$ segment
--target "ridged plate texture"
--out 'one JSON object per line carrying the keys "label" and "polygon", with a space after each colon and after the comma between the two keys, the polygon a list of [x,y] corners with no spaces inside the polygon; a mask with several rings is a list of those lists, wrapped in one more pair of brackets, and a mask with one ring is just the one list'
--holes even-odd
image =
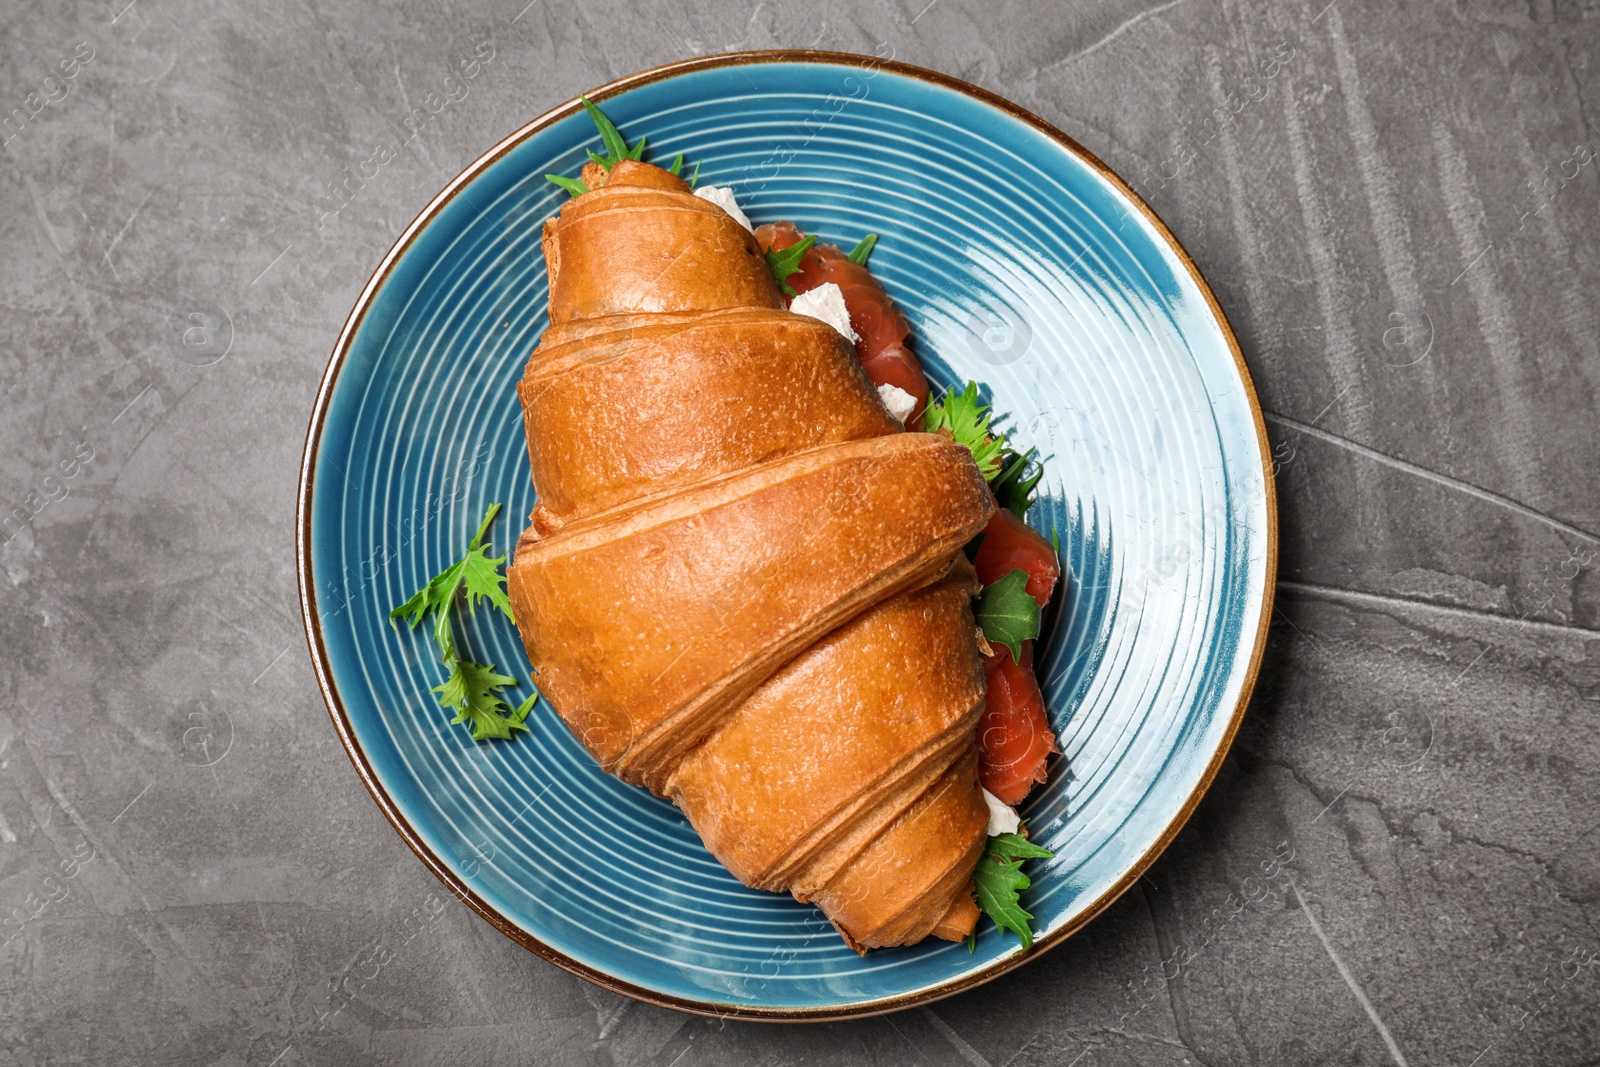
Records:
{"label": "ridged plate texture", "polygon": [[[882,234],[870,264],[913,322],[915,350],[941,386],[974,378],[985,386],[1014,445],[1039,448],[1047,472],[1029,522],[1059,535],[1068,582],[1047,616],[1036,660],[1065,759],[1023,808],[1033,835],[1057,855],[1029,866],[1035,884],[1024,896],[1044,947],[1061,939],[1126,888],[1183,821],[1214,772],[1248,696],[1270,601],[1275,527],[1258,411],[1227,326],[1183,252],[1142,204],[1092,157],[1022,111],[940,76],[860,57],[787,53],[694,61],[613,84],[594,95],[630,139],[647,134],[652,162],[683,152],[703,182],[730,186],[755,222],[789,219],[847,248],[869,231]],[[674,807],[603,774],[542,702],[516,742],[474,744],[428,692],[443,676],[427,635],[391,630],[386,614],[461,550],[490,501],[507,505],[491,537],[497,554],[513,543],[534,503],[515,384],[548,319],[539,227],[568,196],[541,175],[577,173],[596,137],[590,120],[571,106],[533,123],[469,170],[403,236],[351,317],[314,413],[301,500],[301,576],[313,651],[339,729],[363,777],[411,846],[479,912],[546,957],[624,992],[694,1010],[764,1016],[832,1017],[891,1009],[961,989],[1014,964],[1020,948],[984,921],[976,949],[939,941],[857,957],[812,907],[742,887],[719,866]],[[525,680],[530,670],[512,625],[483,611],[458,629],[473,655]]]}

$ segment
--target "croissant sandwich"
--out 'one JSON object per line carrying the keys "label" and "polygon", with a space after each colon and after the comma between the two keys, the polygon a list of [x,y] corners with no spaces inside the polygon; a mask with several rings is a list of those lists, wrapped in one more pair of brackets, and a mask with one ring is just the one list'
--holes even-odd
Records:
{"label": "croissant sandwich", "polygon": [[[1038,476],[989,429],[974,388],[931,405],[928,382],[906,346],[906,324],[857,256],[815,244],[786,223],[753,231],[727,190],[693,187],[678,172],[642,162],[591,105],[608,151],[563,185],[575,194],[543,228],[551,319],[518,384],[537,503],[505,574],[509,598],[540,692],[604,769],[676,803],[720,862],[743,883],[815,903],[856,950],[970,936],[980,915],[973,878],[993,834],[1021,840],[1013,810],[1055,749],[1030,663],[1038,613],[1060,573],[1055,550],[1002,503],[1020,490],[1024,508]],[[1002,583],[1007,575],[1036,620],[1031,634],[988,636],[974,615]]]}

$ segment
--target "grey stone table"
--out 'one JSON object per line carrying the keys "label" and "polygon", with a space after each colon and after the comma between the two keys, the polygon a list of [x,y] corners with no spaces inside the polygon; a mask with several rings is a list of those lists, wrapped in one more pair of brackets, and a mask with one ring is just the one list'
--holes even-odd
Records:
{"label": "grey stone table", "polygon": [[[0,7],[0,605],[0,1062],[11,1064],[750,1063],[1479,1065],[1600,1063],[1600,453],[1596,295],[1600,285],[1600,5],[1549,0],[1228,0],[763,4],[532,0],[365,5],[348,0],[18,2]],[[1034,963],[975,992],[901,1015],[814,1028],[721,1024],[625,1001],[546,965],[452,902],[392,832],[348,766],[313,682],[294,596],[293,518],[298,459],[313,393],[338,328],[370,271],[402,227],[464,164],[533,115],[605,80],[692,54],[765,47],[816,47],[883,54],[957,75],[1013,99],[1071,133],[1129,179],[1188,245],[1233,319],[1268,413],[1282,509],[1282,569],[1267,661],[1242,735],[1198,814],[1146,879],[1082,933]],[[493,60],[347,203],[332,192],[466,56],[488,44]],[[1243,882],[1275,850],[1295,858],[1258,894]]]}

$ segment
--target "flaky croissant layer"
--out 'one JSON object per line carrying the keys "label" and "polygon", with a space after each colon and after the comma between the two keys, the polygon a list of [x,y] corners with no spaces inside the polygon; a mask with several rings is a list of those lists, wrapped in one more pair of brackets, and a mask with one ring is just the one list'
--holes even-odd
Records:
{"label": "flaky croissant layer", "polygon": [[544,226],[552,321],[519,385],[538,506],[508,572],[509,595],[542,692],[605,769],[674,800],[724,866],[747,884],[815,902],[856,949],[967,935],[977,918],[969,883],[986,835],[987,811],[978,786],[974,728],[986,684],[969,602],[978,582],[960,549],[987,524],[995,504],[968,451],[945,436],[902,432],[861,369],[850,343],[824,323],[788,312],[759,248],[745,228],[665,170],[630,161],[585,170],[590,189]]}

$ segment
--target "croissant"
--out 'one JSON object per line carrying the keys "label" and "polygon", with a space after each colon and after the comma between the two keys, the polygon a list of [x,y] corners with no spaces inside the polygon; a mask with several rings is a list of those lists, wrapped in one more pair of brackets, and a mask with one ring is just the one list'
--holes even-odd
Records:
{"label": "croissant", "polygon": [[825,322],[789,312],[757,241],[744,226],[670,172],[637,161],[585,168],[588,189],[543,226],[551,320],[518,385],[538,503],[507,572],[509,596],[541,691],[603,769],[675,802],[726,869],[747,885],[816,903],[855,950],[969,935],[980,913],[971,898],[971,877],[985,845],[988,813],[979,785],[975,725],[985,703],[985,675],[970,600],[980,585],[961,548],[988,524],[996,505],[968,450],[945,435],[906,432],[884,406],[847,340]]}

